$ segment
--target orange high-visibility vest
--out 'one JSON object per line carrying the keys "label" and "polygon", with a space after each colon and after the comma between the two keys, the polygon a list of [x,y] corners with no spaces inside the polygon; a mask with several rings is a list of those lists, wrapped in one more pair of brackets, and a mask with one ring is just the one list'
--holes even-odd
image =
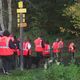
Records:
{"label": "orange high-visibility vest", "polygon": [[42,39],[41,38],[37,38],[34,42],[35,46],[35,51],[38,52],[42,52],[43,51],[42,44]]}
{"label": "orange high-visibility vest", "polygon": [[60,41],[58,42],[60,53],[62,53],[62,50],[64,46],[64,42],[62,41]]}
{"label": "orange high-visibility vest", "polygon": [[0,36],[0,40],[2,37],[3,36]]}
{"label": "orange high-visibility vest", "polygon": [[75,52],[74,45],[71,43],[68,47],[68,51],[71,52]]}
{"label": "orange high-visibility vest", "polygon": [[58,44],[59,44],[59,48],[63,48],[64,44],[63,41],[59,41]]}
{"label": "orange high-visibility vest", "polygon": [[13,41],[14,41],[14,37],[13,36],[9,36],[9,38]]}
{"label": "orange high-visibility vest", "polygon": [[60,52],[59,47],[59,46],[58,42],[54,42],[52,46],[53,49],[53,53],[57,53]]}
{"label": "orange high-visibility vest", "polygon": [[[28,44],[31,44],[28,42],[23,42],[23,56],[27,56],[28,54],[29,49],[28,48]],[[20,50],[18,48],[17,53],[19,57],[20,54]],[[30,54],[31,54],[31,53],[30,52]]]}
{"label": "orange high-visibility vest", "polygon": [[9,43],[10,39],[11,38],[4,36],[0,38],[0,56],[8,56],[13,55],[14,52],[12,48],[11,50],[9,47]]}
{"label": "orange high-visibility vest", "polygon": [[49,44],[45,44],[44,50],[43,51],[43,55],[49,55],[50,53],[50,45]]}

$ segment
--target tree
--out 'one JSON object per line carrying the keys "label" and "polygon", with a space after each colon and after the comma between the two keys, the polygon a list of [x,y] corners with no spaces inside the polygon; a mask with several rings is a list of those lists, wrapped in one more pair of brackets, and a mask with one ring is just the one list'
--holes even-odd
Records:
{"label": "tree", "polygon": [[[12,30],[12,11],[11,7],[12,3],[10,2],[13,0],[0,0],[0,19],[1,29],[4,31],[6,28],[10,33]],[[7,5],[8,5],[8,6],[7,7]]]}
{"label": "tree", "polygon": [[12,30],[12,11],[11,4],[12,0],[7,0],[8,8],[9,19],[8,26],[8,31],[11,32]]}
{"label": "tree", "polygon": [[64,15],[65,19],[68,19],[67,26],[63,28],[68,28],[66,30],[70,31],[72,34],[80,35],[80,4],[76,3],[71,5],[70,5],[63,10],[63,17]]}
{"label": "tree", "polygon": [[3,11],[2,4],[2,0],[0,0],[0,26],[2,31],[4,31],[5,30],[3,22],[3,14],[2,16]]}

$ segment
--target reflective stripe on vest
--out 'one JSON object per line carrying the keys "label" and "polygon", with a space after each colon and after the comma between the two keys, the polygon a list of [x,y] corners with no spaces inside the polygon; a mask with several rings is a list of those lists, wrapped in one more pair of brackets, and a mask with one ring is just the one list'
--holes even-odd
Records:
{"label": "reflective stripe on vest", "polygon": [[49,52],[51,50],[46,50],[43,52]]}
{"label": "reflective stripe on vest", "polygon": [[3,36],[0,40],[0,56],[6,56],[13,55],[14,52],[12,48],[11,50],[9,47],[9,44],[10,38],[5,36]]}
{"label": "reflective stripe on vest", "polygon": [[0,46],[0,48],[10,48],[7,46]]}
{"label": "reflective stripe on vest", "polygon": [[27,43],[23,43],[23,50],[26,50],[28,45]]}
{"label": "reflective stripe on vest", "polygon": [[8,44],[10,39],[9,38],[6,42],[6,46],[1,46],[0,44],[0,48],[9,48]]}
{"label": "reflective stripe on vest", "polygon": [[37,44],[39,45],[36,45],[36,47],[42,47],[41,44]]}

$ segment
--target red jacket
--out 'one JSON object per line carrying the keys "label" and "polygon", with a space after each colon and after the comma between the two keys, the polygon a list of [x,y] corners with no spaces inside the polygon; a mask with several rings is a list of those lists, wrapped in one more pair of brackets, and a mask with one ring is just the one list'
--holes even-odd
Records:
{"label": "red jacket", "polygon": [[12,48],[11,50],[9,47],[9,43],[10,39],[11,38],[4,36],[0,38],[0,56],[8,56],[13,55],[14,52]]}

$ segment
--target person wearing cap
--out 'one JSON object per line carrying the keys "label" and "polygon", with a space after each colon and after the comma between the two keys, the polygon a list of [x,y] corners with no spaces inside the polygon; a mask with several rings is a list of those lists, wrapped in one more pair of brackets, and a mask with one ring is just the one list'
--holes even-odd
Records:
{"label": "person wearing cap", "polygon": [[2,62],[3,70],[4,73],[7,74],[8,74],[12,66],[12,57],[14,53],[14,50],[12,49],[15,49],[15,46],[13,42],[10,38],[9,36],[10,34],[6,29],[3,33],[3,35],[0,39],[0,54]]}

